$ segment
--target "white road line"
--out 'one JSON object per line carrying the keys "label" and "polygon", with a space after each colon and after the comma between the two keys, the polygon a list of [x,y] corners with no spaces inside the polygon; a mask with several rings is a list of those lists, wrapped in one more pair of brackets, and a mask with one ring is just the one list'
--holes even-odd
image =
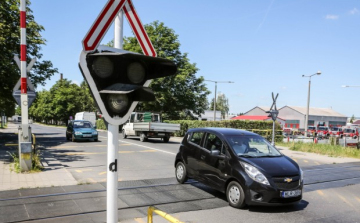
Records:
{"label": "white road line", "polygon": [[[131,143],[127,141],[125,141],[119,140],[119,142],[130,144],[145,148],[151,149],[154,150],[165,153],[173,155],[176,155],[176,153],[174,153],[158,149],[151,147],[146,146],[133,143]],[[98,136],[102,138],[106,138],[108,137]]]}
{"label": "white road line", "polygon": [[151,147],[141,145],[133,143],[130,143],[126,141],[119,140],[119,142],[127,143],[135,145],[141,147],[150,149],[165,153],[173,155],[176,155],[176,153],[174,153],[158,149]]}

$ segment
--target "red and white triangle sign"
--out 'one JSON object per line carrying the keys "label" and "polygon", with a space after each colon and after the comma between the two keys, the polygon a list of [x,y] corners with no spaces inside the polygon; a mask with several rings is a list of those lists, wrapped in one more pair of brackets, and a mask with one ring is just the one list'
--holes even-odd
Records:
{"label": "red and white triangle sign", "polygon": [[82,41],[83,49],[86,52],[90,52],[96,50],[115,18],[122,9],[141,47],[144,54],[150,56],[156,57],[157,56],[154,48],[142,24],[133,4],[131,0],[108,0],[104,7]]}

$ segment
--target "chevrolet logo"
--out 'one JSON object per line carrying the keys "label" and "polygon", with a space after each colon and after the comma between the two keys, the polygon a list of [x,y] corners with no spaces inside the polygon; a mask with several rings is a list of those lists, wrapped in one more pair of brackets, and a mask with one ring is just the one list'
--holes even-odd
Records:
{"label": "chevrolet logo", "polygon": [[292,182],[293,179],[291,178],[285,178],[284,181],[285,182],[289,183]]}

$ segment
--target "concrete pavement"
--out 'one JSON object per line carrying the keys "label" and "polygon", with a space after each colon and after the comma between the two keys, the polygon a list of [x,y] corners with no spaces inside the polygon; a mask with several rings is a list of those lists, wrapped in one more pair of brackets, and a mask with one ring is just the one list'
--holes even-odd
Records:
{"label": "concrete pavement", "polygon": [[18,146],[5,146],[5,144],[13,143],[17,143],[17,135],[14,134],[18,132],[17,128],[18,125],[8,121],[8,127],[5,129],[0,129],[0,191],[8,190],[12,190],[24,188],[30,188],[49,187],[58,186],[73,185],[77,185],[78,183],[74,178],[61,163],[45,150],[41,150],[42,155],[42,159],[41,161],[44,168],[43,172],[31,173],[18,173],[14,172],[10,161],[11,155],[7,152],[13,153],[18,151]]}

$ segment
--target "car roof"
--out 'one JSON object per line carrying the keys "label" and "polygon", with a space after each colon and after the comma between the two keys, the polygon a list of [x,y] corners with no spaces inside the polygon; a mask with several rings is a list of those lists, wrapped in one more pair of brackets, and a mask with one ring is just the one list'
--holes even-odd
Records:
{"label": "car roof", "polygon": [[188,133],[192,132],[205,131],[212,133],[217,133],[225,136],[228,135],[249,135],[258,136],[258,134],[244,130],[231,128],[222,128],[209,127],[205,128],[193,128],[188,130]]}

